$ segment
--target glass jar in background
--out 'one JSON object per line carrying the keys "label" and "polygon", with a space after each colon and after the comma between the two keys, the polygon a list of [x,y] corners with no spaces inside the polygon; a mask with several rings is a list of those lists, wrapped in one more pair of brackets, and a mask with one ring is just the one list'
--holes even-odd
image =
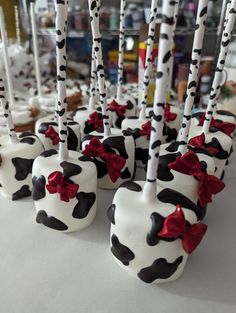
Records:
{"label": "glass jar in background", "polygon": [[109,28],[110,14],[110,10],[104,7],[102,9],[101,7],[100,14],[100,29],[103,30],[108,30]]}
{"label": "glass jar in background", "polygon": [[82,27],[82,11],[80,6],[78,5],[77,4],[74,8],[74,26],[75,30],[80,30],[84,29]]}

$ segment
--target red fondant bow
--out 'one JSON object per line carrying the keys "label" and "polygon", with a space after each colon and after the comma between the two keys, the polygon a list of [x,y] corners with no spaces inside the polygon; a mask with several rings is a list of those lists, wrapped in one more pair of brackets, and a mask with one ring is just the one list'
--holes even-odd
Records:
{"label": "red fondant bow", "polygon": [[170,107],[170,105],[166,105],[164,111],[164,118],[166,122],[174,121],[176,119],[177,115],[176,113],[172,113]]}
{"label": "red fondant bow", "polygon": [[118,116],[123,117],[125,114],[127,107],[128,106],[120,105],[118,104],[114,98],[113,100],[110,104],[109,107],[110,111],[114,111],[116,112]]}
{"label": "red fondant bow", "polygon": [[141,136],[147,136],[148,141],[150,139],[151,129],[151,122],[149,121],[147,122],[146,123],[141,125],[141,128],[139,132]]}
{"label": "red fondant bow", "polygon": [[75,197],[79,188],[79,185],[74,183],[70,183],[65,180],[62,173],[58,171],[55,171],[48,176],[48,183],[46,186],[46,187],[50,194],[52,194],[59,193],[61,201],[68,202]]}
{"label": "red fondant bow", "polygon": [[92,126],[93,126],[94,130],[98,128],[103,128],[103,122],[102,118],[100,118],[98,113],[96,112],[94,112],[90,114],[89,117],[88,124]]}
{"label": "red fondant bow", "polygon": [[186,222],[182,208],[177,204],[176,210],[165,219],[164,224],[162,230],[158,234],[158,236],[166,238],[176,238],[180,237],[182,241],[182,246],[186,253],[191,254],[197,247],[200,243],[207,230],[207,225],[202,223],[198,223],[190,225]]}
{"label": "red fondant bow", "polygon": [[124,158],[120,156],[115,153],[108,152],[104,146],[97,137],[93,137],[90,142],[90,143],[86,145],[84,150],[81,152],[85,155],[93,157],[97,157],[101,158],[106,161],[107,165],[108,173],[112,181],[112,182],[116,182],[119,177],[120,177],[121,171],[127,161]]}
{"label": "red fondant bow", "polygon": [[[235,124],[227,122],[224,122],[214,119],[213,116],[211,122],[210,126],[214,127],[220,131],[228,135],[229,137],[235,130]],[[203,113],[200,118],[199,122],[199,126],[202,126],[204,122],[205,118],[205,113]]]}
{"label": "red fondant bow", "polygon": [[59,142],[60,141],[58,133],[56,132],[52,126],[49,126],[45,132],[44,136],[45,134],[45,138],[46,137],[50,138],[53,144],[53,145],[57,145]]}
{"label": "red fondant bow", "polygon": [[220,179],[213,175],[209,175],[202,171],[201,164],[197,156],[194,152],[190,151],[181,156],[176,158],[176,161],[169,164],[169,168],[181,173],[192,176],[196,177],[199,182],[198,187],[198,196],[199,202],[202,207],[205,207],[208,203],[212,202],[212,196],[222,191],[225,185]]}
{"label": "red fondant bow", "polygon": [[194,137],[189,140],[188,145],[199,148],[208,152],[213,156],[219,152],[218,149],[214,148],[215,147],[206,146],[205,138],[205,134],[203,132],[201,135]]}

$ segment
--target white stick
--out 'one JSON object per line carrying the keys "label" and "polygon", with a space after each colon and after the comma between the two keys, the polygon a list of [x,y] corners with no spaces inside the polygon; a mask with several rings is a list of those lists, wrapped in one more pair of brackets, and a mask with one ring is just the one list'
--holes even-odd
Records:
{"label": "white stick", "polygon": [[6,96],[4,83],[2,78],[0,78],[0,101],[2,106],[4,117],[5,115],[7,127],[9,136],[11,143],[15,143],[19,141],[18,140],[15,130],[11,113],[9,106]]}
{"label": "white stick", "polygon": [[152,0],[151,7],[151,12],[150,17],[148,34],[147,45],[146,57],[145,62],[145,66],[144,77],[142,95],[141,104],[141,108],[139,116],[139,120],[144,120],[146,116],[146,108],[148,95],[148,91],[150,80],[151,73],[152,69],[152,57],[154,41],[155,34],[155,30],[157,15],[157,6],[158,0]]}
{"label": "white stick", "polygon": [[205,27],[207,15],[208,0],[199,0],[197,15],[196,23],[196,27],[193,44],[190,68],[190,71],[188,79],[187,96],[185,101],[184,114],[183,118],[182,125],[179,136],[179,140],[181,143],[179,146],[178,151],[183,154],[187,151],[187,144],[191,122],[192,110],[196,93],[200,64],[204,37],[205,31]]}
{"label": "white stick", "polygon": [[6,29],[5,20],[2,7],[0,5],[0,25],[2,41],[3,50],[4,62],[6,74],[7,83],[9,98],[10,102],[10,106],[14,106],[15,101],[14,100],[13,85],[12,81],[12,77],[10,69],[10,63],[7,49],[8,47],[7,33]]}
{"label": "white stick", "polygon": [[90,86],[90,92],[89,105],[89,109],[90,111],[94,111],[95,109],[96,90],[96,63],[94,51],[94,45],[92,46],[91,65],[91,69]]}
{"label": "white stick", "polygon": [[20,27],[20,22],[19,15],[18,6],[16,5],[14,6],[15,16],[15,20],[16,30],[16,34],[17,44],[20,45],[21,45]]}
{"label": "white stick", "polygon": [[[169,75],[168,76],[169,66],[169,60],[171,56],[172,42],[173,31],[174,17],[175,1],[163,1],[163,12],[160,33],[159,45],[157,71],[156,87],[154,99],[152,124],[149,149],[149,158],[147,168],[147,179],[146,186],[151,186],[147,183],[151,183],[152,187],[152,196],[154,196],[153,192],[155,191],[158,164],[159,160],[159,152],[162,139],[163,128],[164,124],[164,109],[166,98],[167,86]],[[150,187],[145,187],[146,190]]]}
{"label": "white stick", "polygon": [[99,8],[100,0],[88,0],[91,22],[91,27],[93,40],[93,44],[95,52],[96,65],[96,69],[98,80],[100,97],[100,101],[102,109],[103,120],[104,132],[104,137],[106,137],[110,135],[110,125],[108,112],[107,99],[105,79],[105,75],[103,62],[103,58],[101,40],[102,40],[99,28]]}
{"label": "white stick", "polygon": [[125,37],[125,14],[126,4],[126,0],[121,0],[120,7],[120,19],[119,38],[119,47],[118,64],[118,68],[117,87],[117,101],[119,102],[120,99],[122,99],[122,86],[123,82],[124,62],[124,57]]}
{"label": "white stick", "polygon": [[37,84],[38,94],[41,98],[42,95],[41,80],[40,64],[39,59],[38,41],[37,34],[37,30],[35,14],[35,4],[31,2],[30,5],[30,13],[31,21],[32,35],[34,51],[35,66],[36,78]]}
{"label": "white stick", "polygon": [[59,145],[59,157],[61,161],[68,159],[67,133],[67,113],[66,84],[66,47],[67,25],[67,1],[56,1],[56,44],[57,66],[57,93],[58,97],[57,98],[58,104],[57,108],[59,131],[60,140]]}
{"label": "white stick", "polygon": [[212,85],[210,96],[205,116],[205,120],[203,126],[203,131],[205,134],[209,132],[211,122],[214,110],[216,103],[218,92],[221,86],[222,72],[224,68],[225,61],[228,51],[228,49],[232,35],[232,33],[235,21],[236,13],[236,0],[232,0],[230,6],[229,15],[224,19],[228,19],[224,30],[223,31],[221,43],[221,47],[219,56]]}

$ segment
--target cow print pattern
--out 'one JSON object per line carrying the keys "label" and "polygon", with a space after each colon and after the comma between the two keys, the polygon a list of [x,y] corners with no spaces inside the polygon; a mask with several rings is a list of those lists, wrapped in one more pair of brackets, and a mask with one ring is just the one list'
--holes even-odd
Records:
{"label": "cow print pattern", "polygon": [[126,266],[130,265],[129,264],[135,257],[134,253],[126,246],[121,243],[118,238],[114,233],[111,237],[111,245],[112,243],[111,250],[112,254],[121,262]]}
{"label": "cow print pattern", "polygon": [[197,15],[192,53],[192,59],[190,64],[190,68],[186,95],[184,114],[182,123],[182,127],[180,131],[180,141],[184,141],[184,145],[179,145],[179,150],[181,153],[185,151],[188,140],[189,131],[191,123],[191,117],[194,101],[196,94],[197,82],[200,65],[202,49],[205,29],[206,24],[207,12],[207,7],[208,1],[204,0],[203,1],[199,1]]}
{"label": "cow print pattern", "polygon": [[[156,172],[158,164],[159,152],[162,141],[162,134],[164,119],[164,109],[166,98],[166,92],[169,75],[170,65],[169,58],[171,57],[172,41],[172,30],[174,21],[175,1],[167,1],[163,3],[163,11],[159,43],[158,70],[156,82],[156,90],[154,100],[154,110],[152,122],[152,128],[150,140],[149,159],[147,171],[147,181],[152,182],[156,181]],[[157,92],[158,90],[162,90],[162,92]]]}
{"label": "cow print pattern", "polygon": [[96,62],[96,71],[98,79],[100,98],[100,103],[102,108],[102,112],[104,124],[104,133],[107,137],[110,133],[110,125],[108,111],[107,100],[105,80],[105,75],[103,62],[102,49],[101,40],[101,36],[99,28],[99,16],[100,0],[89,0],[89,8],[91,23],[94,50]]}
{"label": "cow print pattern", "polygon": [[26,179],[28,175],[32,173],[32,168],[34,160],[35,159],[28,159],[17,157],[13,158],[12,157],[12,162],[15,168],[16,173],[15,175],[15,179],[19,181],[21,181]]}
{"label": "cow print pattern", "polygon": [[29,185],[23,185],[19,190],[14,193],[13,193],[12,198],[13,202],[15,200],[17,200],[27,197],[31,195],[31,192],[29,188]]}
{"label": "cow print pattern", "polygon": [[45,190],[46,180],[44,176],[42,174],[41,176],[37,178],[35,175],[32,179],[33,188],[32,189],[32,197],[34,201],[37,201],[45,197],[46,193]]}
{"label": "cow print pattern", "polygon": [[164,258],[160,258],[154,261],[153,264],[148,267],[141,269],[139,273],[137,274],[139,278],[143,281],[147,283],[151,283],[158,279],[167,279],[171,277],[176,271],[179,266],[182,262],[183,260],[183,256],[179,256],[173,263],[166,262],[168,261]]}
{"label": "cow print pattern", "polygon": [[124,59],[124,55],[125,37],[125,20],[126,4],[126,0],[121,0],[120,5],[120,20],[119,37],[119,41],[118,68],[118,75],[117,82],[118,86],[117,87],[118,89],[122,87],[121,86],[123,82],[123,77]]}
{"label": "cow print pattern", "polygon": [[8,131],[10,137],[13,143],[14,141],[16,142],[18,141],[17,136],[15,131],[15,127],[13,123],[12,117],[8,101],[7,101],[5,93],[5,88],[4,83],[2,78],[0,78],[0,101],[2,105],[4,116],[5,117],[7,121]]}
{"label": "cow print pattern", "polygon": [[204,131],[208,131],[209,130],[211,121],[220,91],[222,74],[223,68],[224,70],[225,61],[228,51],[228,49],[231,38],[234,25],[236,13],[236,2],[232,1],[230,5],[228,16],[226,13],[225,22],[225,28],[223,31],[221,42],[221,47],[216,68],[213,82],[212,87],[210,92],[210,96],[205,116],[205,121],[203,127]]}
{"label": "cow print pattern", "polygon": [[76,197],[78,201],[77,205],[74,208],[72,215],[74,218],[81,219],[85,218],[85,217],[89,214],[90,210],[94,204],[96,199],[96,194],[91,192],[90,193],[80,192],[79,192]]}
{"label": "cow print pattern", "polygon": [[36,220],[37,223],[45,225],[45,226],[53,229],[59,231],[65,231],[69,228],[63,222],[52,216],[48,216],[48,215],[45,210],[41,210],[37,213]]}

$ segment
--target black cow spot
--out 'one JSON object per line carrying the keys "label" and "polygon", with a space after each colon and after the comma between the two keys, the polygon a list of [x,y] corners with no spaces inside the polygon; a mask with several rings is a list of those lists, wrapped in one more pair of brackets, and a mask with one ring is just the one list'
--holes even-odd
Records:
{"label": "black cow spot", "polygon": [[64,47],[65,43],[65,39],[60,40],[62,41],[57,41],[56,44],[59,49],[62,49]]}
{"label": "black cow spot", "polygon": [[81,173],[82,169],[79,165],[75,164],[65,161],[63,161],[60,165],[63,169],[63,176],[66,178],[71,178],[69,177],[77,175]]}
{"label": "black cow spot", "polygon": [[110,137],[106,139],[103,141],[103,145],[106,147],[111,147],[109,148],[116,149],[119,153],[119,155],[126,159],[128,159],[129,156],[128,155],[125,148],[125,138],[122,136],[118,136],[114,137]]}
{"label": "black cow spot", "polygon": [[25,197],[27,197],[31,195],[31,191],[29,190],[29,186],[27,185],[23,185],[19,190],[14,193],[13,192],[12,198],[13,202],[15,200],[21,199]]}
{"label": "black cow spot", "polygon": [[121,172],[121,177],[120,175],[121,179],[127,179],[131,178],[131,174],[128,168],[127,166],[123,172]]}
{"label": "black cow spot", "polygon": [[170,203],[176,206],[177,205],[179,205],[194,212],[200,220],[202,219],[204,212],[204,210],[199,206],[194,203],[189,199],[185,196],[177,191],[168,188],[164,188],[157,196],[157,197],[161,202],[166,203]]}
{"label": "black cow spot", "polygon": [[132,191],[138,192],[142,191],[142,190],[141,186],[136,183],[131,181],[129,181],[122,183],[120,186],[120,188],[125,188]]}
{"label": "black cow spot", "polygon": [[148,158],[148,149],[136,148],[135,151],[135,160],[141,161],[144,165],[147,164]]}
{"label": "black cow spot", "polygon": [[133,260],[135,257],[134,253],[127,247],[125,245],[121,244],[118,238],[114,233],[111,238],[111,244],[112,242],[111,250],[112,254],[118,259],[125,265],[128,266],[131,260]]}
{"label": "black cow spot", "polygon": [[174,175],[172,174],[171,170],[168,166],[170,163],[175,161],[177,157],[178,156],[181,154],[177,153],[168,153],[170,154],[163,155],[159,157],[159,161],[157,173],[157,178],[162,181],[167,181],[165,182],[171,181],[174,179]]}
{"label": "black cow spot", "polygon": [[147,283],[151,283],[157,279],[167,279],[171,277],[176,271],[183,260],[183,256],[179,256],[173,263],[168,263],[166,259],[164,258],[160,258],[154,261],[151,266],[141,269],[139,273],[137,275],[141,280]]}
{"label": "black cow spot", "polygon": [[68,130],[68,141],[67,139],[68,146],[68,150],[76,151],[78,147],[79,141],[78,143],[78,139],[74,131],[69,127],[67,128]]}
{"label": "black cow spot", "polygon": [[95,202],[96,198],[96,194],[91,192],[90,193],[80,192],[79,192],[76,197],[78,201],[77,205],[74,207],[72,215],[74,218],[81,219],[85,218],[88,214],[91,208]]}
{"label": "black cow spot", "polygon": [[38,129],[38,131],[40,134],[44,134],[47,130],[49,126],[56,126],[57,128],[58,124],[55,122],[43,122],[45,123],[41,123]]}
{"label": "black cow spot", "polygon": [[21,143],[25,143],[31,145],[33,145],[35,143],[36,139],[32,137],[24,137],[26,138],[22,138],[20,141]]}
{"label": "black cow spot", "polygon": [[46,180],[44,176],[42,174],[38,179],[35,175],[32,179],[33,188],[32,191],[32,196],[34,201],[37,201],[45,197],[45,188]]}
{"label": "black cow spot", "polygon": [[115,212],[116,206],[117,205],[113,204],[107,209],[107,215],[108,219],[110,222],[111,223],[115,225]]}
{"label": "black cow spot", "polygon": [[46,158],[56,154],[58,153],[56,150],[52,149],[45,151],[39,155]]}
{"label": "black cow spot", "polygon": [[35,159],[26,159],[17,157],[12,159],[12,162],[15,168],[16,172],[15,176],[16,180],[21,181],[25,179],[31,172],[32,174],[32,167],[34,160]]}
{"label": "black cow spot", "polygon": [[45,225],[47,227],[51,228],[55,230],[62,231],[66,231],[68,228],[68,226],[64,224],[64,223],[52,216],[49,217],[45,211],[43,210],[41,210],[37,213],[36,220],[37,223]]}

